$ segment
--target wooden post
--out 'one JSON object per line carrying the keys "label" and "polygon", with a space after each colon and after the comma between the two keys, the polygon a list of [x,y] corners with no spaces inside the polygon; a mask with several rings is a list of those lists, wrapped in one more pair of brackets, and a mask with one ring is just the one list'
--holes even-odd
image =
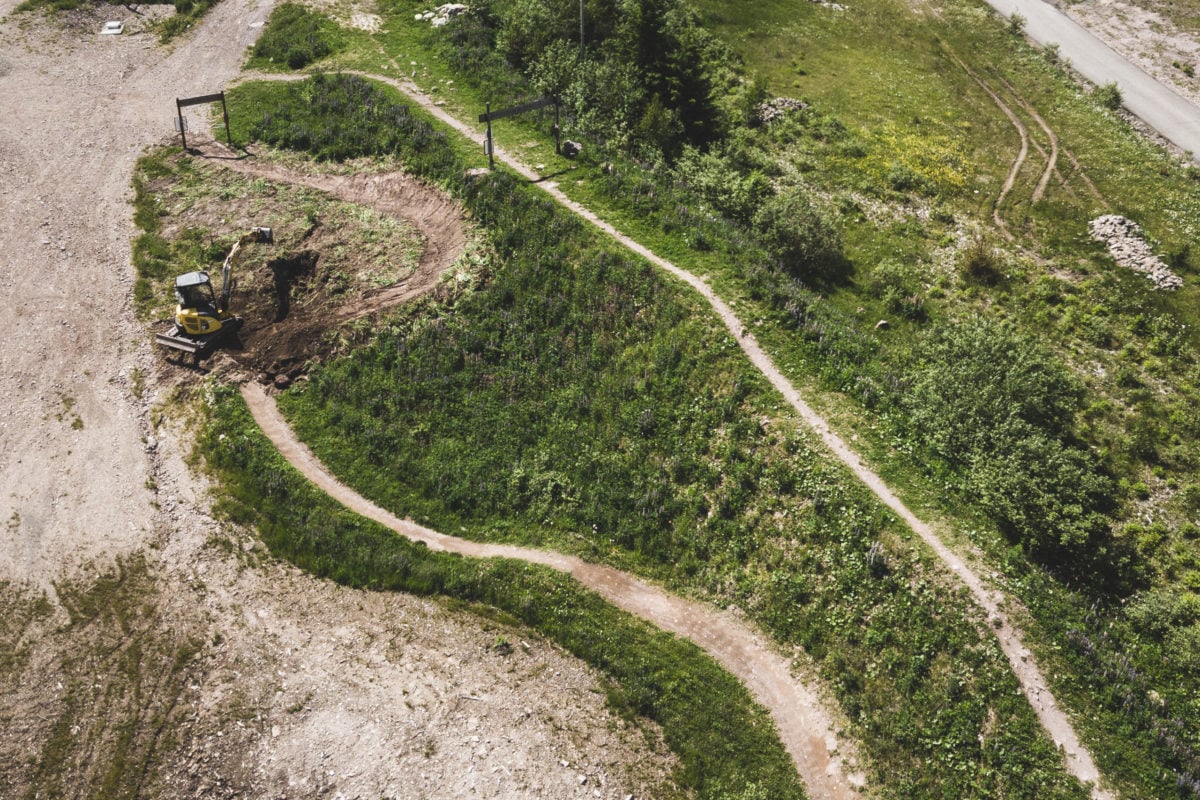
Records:
{"label": "wooden post", "polygon": [[486,141],[485,146],[489,161],[489,169],[494,169],[494,148],[490,107],[490,103],[486,103],[485,108],[487,119]]}
{"label": "wooden post", "polygon": [[231,133],[230,122],[226,104],[225,95],[224,91],[220,91],[220,95],[223,113],[224,124],[227,132],[227,141],[230,147],[233,148],[233,142]]}
{"label": "wooden post", "polygon": [[186,135],[184,118],[182,114],[182,105],[178,97],[176,101],[177,107],[178,123],[183,150],[187,152]]}
{"label": "wooden post", "polygon": [[554,104],[555,118],[553,127],[553,131],[555,138],[556,155],[561,155],[561,131],[559,121],[559,113],[560,105],[556,97]]}

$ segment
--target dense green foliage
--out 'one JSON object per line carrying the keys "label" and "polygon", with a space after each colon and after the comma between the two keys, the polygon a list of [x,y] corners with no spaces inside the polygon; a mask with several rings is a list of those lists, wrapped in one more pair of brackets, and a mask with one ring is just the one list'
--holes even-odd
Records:
{"label": "dense green foliage", "polygon": [[916,437],[945,462],[963,474],[963,494],[976,497],[981,507],[1009,533],[1043,558],[1086,558],[1090,568],[1111,566],[1104,547],[1108,527],[1102,513],[1114,487],[1100,472],[1090,451],[1073,444],[1073,420],[1082,396],[1082,384],[1048,351],[1010,326],[984,319],[942,327],[926,338],[916,352],[917,364],[911,371],[911,385],[902,400]]}
{"label": "dense green foliage", "polygon": [[298,70],[335,52],[343,45],[338,36],[338,26],[326,16],[310,10],[305,6],[294,2],[285,2],[274,8],[261,35],[253,47],[251,65],[259,68],[284,65],[293,70]]}
{"label": "dense green foliage", "polygon": [[436,130],[422,118],[413,115],[407,105],[399,102],[393,90],[355,75],[339,74],[316,74],[306,80],[289,83],[283,89],[263,82],[242,84],[229,92],[228,97],[237,140],[253,139],[278,146],[311,152],[318,160],[340,161],[365,156],[402,155],[413,170],[427,173],[451,172],[455,158],[444,133]]}
{"label": "dense green foliage", "polygon": [[840,244],[837,231],[814,207],[808,194],[797,187],[787,192],[765,200],[754,215],[754,226],[764,246],[785,272],[811,283],[820,282],[825,272],[824,267],[840,255]]}
{"label": "dense green foliage", "polygon": [[350,585],[380,590],[440,595],[496,607],[541,633],[609,676],[609,699],[616,706],[650,718],[661,724],[667,744],[680,757],[678,784],[698,797],[724,800],[751,784],[770,798],[803,798],[804,792],[764,710],[754,704],[743,686],[691,643],[657,631],[579,587],[573,579],[543,567],[502,560],[472,560],[430,551],[346,510],[295,472],[260,432],[233,388],[217,387],[199,447],[226,487],[219,509],[240,523],[253,524],[273,552],[316,574]]}
{"label": "dense green foliage", "polygon": [[[733,109],[742,90],[730,68],[732,52],[702,27],[694,10],[681,0],[590,0],[584,5],[584,43],[580,48],[579,5],[548,0],[485,0],[471,4],[471,11],[454,19],[436,37],[447,58],[481,86],[495,108],[517,98],[516,92],[530,89],[560,97],[579,128],[594,140],[633,148],[647,158],[678,155],[683,145],[706,146],[724,137],[733,119]],[[393,2],[397,11],[412,4]],[[523,78],[513,81],[513,70]]]}

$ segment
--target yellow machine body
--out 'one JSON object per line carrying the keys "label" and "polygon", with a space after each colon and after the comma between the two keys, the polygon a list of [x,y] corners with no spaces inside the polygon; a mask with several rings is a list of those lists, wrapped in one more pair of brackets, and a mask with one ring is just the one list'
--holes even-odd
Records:
{"label": "yellow machine body", "polygon": [[178,301],[175,313],[175,320],[178,327],[183,333],[193,336],[207,335],[219,331],[223,323],[232,316],[228,311],[220,308],[213,291],[209,275],[205,272],[193,272],[179,277],[176,282],[176,293]]}

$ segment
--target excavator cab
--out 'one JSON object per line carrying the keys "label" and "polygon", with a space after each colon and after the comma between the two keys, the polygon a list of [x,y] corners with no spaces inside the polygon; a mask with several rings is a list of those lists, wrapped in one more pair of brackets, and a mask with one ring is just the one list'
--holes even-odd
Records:
{"label": "excavator cab", "polygon": [[221,326],[223,316],[219,311],[208,272],[198,271],[188,273],[177,278],[175,284],[175,292],[178,305],[176,311],[176,323],[183,332],[190,335],[200,335],[216,332]]}

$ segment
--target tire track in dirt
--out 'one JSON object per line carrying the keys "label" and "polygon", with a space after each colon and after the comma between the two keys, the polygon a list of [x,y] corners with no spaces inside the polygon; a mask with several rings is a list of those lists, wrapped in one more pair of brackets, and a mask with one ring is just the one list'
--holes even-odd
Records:
{"label": "tire track in dirt", "polygon": [[863,784],[861,776],[845,776],[835,728],[817,693],[792,675],[790,661],[772,650],[750,626],[727,613],[681,598],[611,567],[589,563],[575,556],[518,546],[482,543],[445,535],[386,511],[337,480],[295,435],[279,412],[274,400],[256,383],[246,383],[241,393],[258,425],[285,458],[309,480],[347,508],[433,550],[478,558],[509,558],[542,565],[569,574],[614,605],[672,633],[693,641],[745,684],[755,699],[768,710],[812,800],[852,800],[860,797],[855,787]]}
{"label": "tire track in dirt", "polygon": [[[946,545],[929,524],[917,517],[861,458],[802,397],[764,351],[730,307],[701,278],[661,258],[567,196],[551,181],[547,181],[500,146],[495,146],[494,156],[550,194],[557,202],[582,217],[628,249],[695,289],[708,301],[752,363],[818,435],[830,451],[891,510],[918,535],[952,573],[959,579],[991,622],[990,628],[1043,728],[1063,752],[1066,770],[1091,788],[1093,800],[1114,800],[1115,795],[1098,786],[1101,776],[1090,751],[1081,742],[1067,714],[1060,708],[1031,652],[1023,644],[1024,632],[1012,623],[1003,607],[1018,605],[1016,600],[986,583],[961,556]],[[366,76],[394,86],[446,124],[482,146],[484,135],[438,106],[413,83],[384,76]],[[985,560],[975,548],[968,548],[970,558],[978,562]],[[1028,147],[1025,133],[1021,158],[1023,162]],[[1013,169],[1007,189],[1016,178]],[[1017,119],[1018,130],[1025,131]]]}
{"label": "tire track in dirt", "polygon": [[1025,100],[1007,80],[1001,79],[1001,82],[1007,90],[1034,120],[1047,136],[1050,146],[1050,152],[1046,159],[1046,165],[1031,198],[1033,203],[1039,202],[1044,195],[1050,180],[1056,169],[1059,152],[1059,144],[1057,135],[1031,104]]}
{"label": "tire track in dirt", "polygon": [[1005,238],[1011,241],[1015,239],[1000,214],[1000,207],[1013,188],[1018,174],[1027,159],[1029,147],[1029,138],[1027,129],[1018,117],[990,86],[953,53],[944,50],[951,59],[980,86],[1007,118],[1017,131],[1020,141],[1020,148],[997,198],[994,202],[992,212],[993,220]]}

